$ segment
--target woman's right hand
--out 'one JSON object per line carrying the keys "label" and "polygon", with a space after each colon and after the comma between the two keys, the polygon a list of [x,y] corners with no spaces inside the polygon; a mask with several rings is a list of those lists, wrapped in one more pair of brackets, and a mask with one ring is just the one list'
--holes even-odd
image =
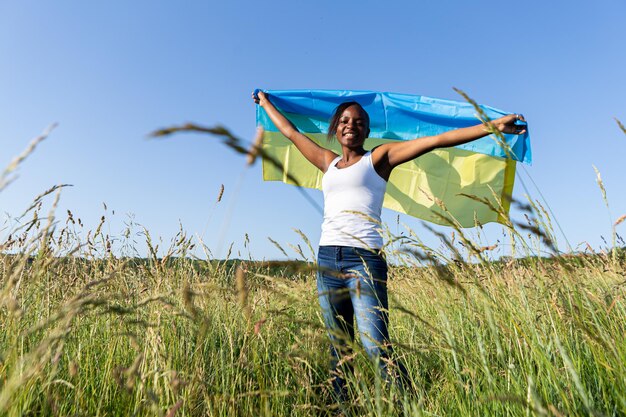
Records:
{"label": "woman's right hand", "polygon": [[267,101],[267,97],[265,93],[262,91],[257,91],[259,92],[255,95],[254,91],[252,94],[252,98],[255,103],[261,106],[265,106],[264,105]]}
{"label": "woman's right hand", "polygon": [[252,93],[252,99],[257,105],[262,106],[267,115],[275,126],[285,137],[291,141],[307,160],[323,172],[325,172],[330,163],[337,155],[333,152],[322,147],[305,135],[299,132],[297,128],[275,107],[269,99],[267,94],[257,89],[257,94]]}

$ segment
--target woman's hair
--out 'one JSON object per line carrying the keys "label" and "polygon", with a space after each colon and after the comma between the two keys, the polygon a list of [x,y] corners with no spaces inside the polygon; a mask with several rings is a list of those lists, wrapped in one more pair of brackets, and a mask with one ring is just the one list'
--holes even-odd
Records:
{"label": "woman's hair", "polygon": [[340,118],[343,113],[348,107],[353,106],[357,106],[362,112],[365,117],[368,130],[370,122],[369,115],[359,103],[354,101],[350,101],[339,104],[341,105],[337,106],[329,122],[329,126],[327,136],[327,140],[331,141],[335,135],[338,127]]}

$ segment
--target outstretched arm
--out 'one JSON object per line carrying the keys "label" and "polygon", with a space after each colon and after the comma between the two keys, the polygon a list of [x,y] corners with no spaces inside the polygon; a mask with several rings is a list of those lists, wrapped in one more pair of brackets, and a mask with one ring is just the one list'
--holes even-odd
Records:
{"label": "outstretched arm", "polygon": [[[373,155],[373,161],[376,168],[380,175],[387,180],[393,168],[403,163],[416,158],[435,149],[456,146],[490,135],[487,126],[481,124],[475,126],[448,131],[442,134],[428,137],[424,137],[408,141],[389,143],[377,147]],[[526,132],[526,127],[514,124],[518,120],[525,121],[522,115],[508,115],[491,121],[493,127],[503,133],[512,134],[522,134]]]}
{"label": "outstretched arm", "polygon": [[274,124],[284,136],[288,138],[293,143],[306,159],[323,172],[325,172],[332,160],[336,158],[337,154],[320,146],[312,140],[303,134],[299,132],[295,126],[277,110],[275,106],[270,102],[266,94],[262,92],[257,93],[258,98],[252,95],[254,101],[264,109]]}

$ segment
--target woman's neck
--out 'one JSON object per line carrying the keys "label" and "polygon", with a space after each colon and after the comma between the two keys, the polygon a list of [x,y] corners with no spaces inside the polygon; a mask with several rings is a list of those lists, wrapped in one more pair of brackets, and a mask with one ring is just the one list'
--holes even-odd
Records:
{"label": "woman's neck", "polygon": [[355,159],[359,159],[367,152],[364,148],[360,148],[354,149],[344,147],[342,150],[342,161],[348,163]]}

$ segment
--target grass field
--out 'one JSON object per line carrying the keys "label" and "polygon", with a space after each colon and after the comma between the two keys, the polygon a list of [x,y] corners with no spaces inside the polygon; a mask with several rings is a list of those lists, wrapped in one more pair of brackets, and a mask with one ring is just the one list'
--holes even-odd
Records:
{"label": "grass field", "polygon": [[[181,230],[168,248],[157,249],[147,229],[138,234],[133,225],[118,236],[108,236],[104,217],[95,230],[87,230],[69,210],[66,216],[55,215],[62,184],[40,194],[18,220],[3,224],[0,246],[0,416],[44,415],[71,416],[356,416],[626,416],[626,250],[616,229],[626,218],[622,215],[614,224],[607,250],[564,255],[557,247],[549,215],[538,201],[517,205],[526,220],[504,225],[511,257],[495,259],[489,255],[494,247],[481,247],[479,234],[471,238],[457,227],[449,236],[433,231],[441,240],[440,248],[427,248],[410,229],[397,236],[386,230],[386,253],[391,263],[389,285],[392,336],[397,356],[407,366],[411,385],[401,392],[381,379],[357,343],[349,360],[355,371],[348,378],[350,401],[339,407],[330,396],[329,345],[317,306],[314,261],[268,262],[235,259],[215,260],[204,245]],[[11,174],[47,135],[45,131],[0,175],[0,193],[12,180]],[[304,260],[314,248],[300,231],[302,245],[290,245]],[[210,133],[228,136],[226,144],[245,154],[246,149],[224,129]],[[149,258],[137,258],[136,240],[141,235]],[[608,208],[604,187],[598,173],[598,184]],[[256,146],[249,153],[253,160],[260,151]],[[48,211],[43,205],[55,195]]]}
{"label": "grass field", "polygon": [[16,231],[0,245],[0,415],[117,416],[142,415],[175,416],[295,416],[326,415],[409,416],[626,415],[626,356],[625,253],[618,250],[586,255],[541,257],[529,256],[537,246],[550,247],[550,233],[544,218],[534,213],[526,227],[530,237],[511,232],[518,259],[488,260],[489,248],[476,248],[457,232],[454,237],[442,236],[444,249],[436,251],[424,247],[416,237],[406,237],[387,248],[395,264],[390,270],[391,332],[397,354],[407,366],[412,386],[404,393],[382,382],[358,345],[352,358],[356,370],[349,380],[351,402],[341,411],[329,396],[328,344],[318,311],[313,263],[297,262],[269,263],[233,260],[200,260],[192,256],[200,243],[181,232],[159,258],[148,233],[144,233],[151,256],[145,259],[121,257],[126,240],[115,242],[101,230],[86,231],[70,212],[65,218],[46,217],[39,198]]}

